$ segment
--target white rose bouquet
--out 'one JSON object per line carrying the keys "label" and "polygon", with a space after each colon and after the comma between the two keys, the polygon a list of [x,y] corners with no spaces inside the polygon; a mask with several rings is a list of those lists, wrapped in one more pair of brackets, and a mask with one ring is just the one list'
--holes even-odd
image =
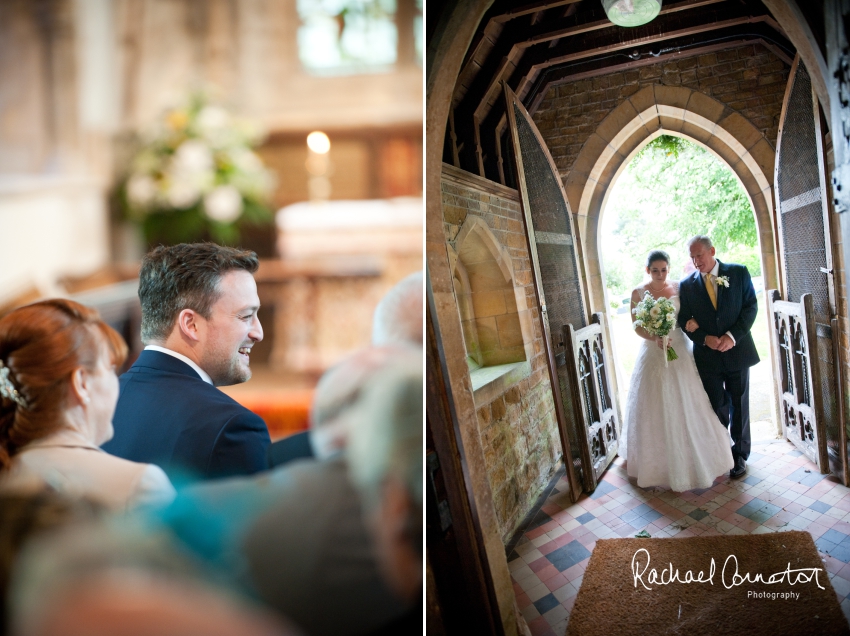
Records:
{"label": "white rose bouquet", "polygon": [[649,292],[645,292],[644,298],[638,302],[632,312],[636,318],[633,324],[634,328],[643,327],[650,335],[663,337],[666,351],[666,361],[678,360],[678,356],[673,348],[668,346],[668,335],[676,327],[676,311],[672,302],[668,299],[663,297],[655,300]]}
{"label": "white rose bouquet", "polygon": [[267,204],[274,185],[273,175],[252,150],[261,140],[260,131],[249,122],[233,116],[223,108],[210,102],[203,93],[194,93],[185,105],[169,110],[143,137],[142,146],[133,158],[119,194],[128,217],[141,222],[148,239],[178,242],[209,238],[224,243],[239,241],[239,231],[236,223],[243,220],[256,224],[271,221],[272,216]]}

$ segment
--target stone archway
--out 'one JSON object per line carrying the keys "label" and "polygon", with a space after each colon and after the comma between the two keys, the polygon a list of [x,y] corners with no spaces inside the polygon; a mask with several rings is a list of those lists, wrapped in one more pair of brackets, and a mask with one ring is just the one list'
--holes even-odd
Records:
{"label": "stone archway", "polygon": [[605,311],[605,300],[598,237],[602,212],[611,186],[618,175],[642,147],[661,134],[671,134],[685,137],[705,147],[723,160],[739,178],[753,206],[758,233],[766,288],[780,289],[773,198],[773,184],[775,149],[754,125],[741,115],[702,93],[687,88],[656,85],[646,87],[622,103],[606,117],[584,145],[567,179],[565,189],[579,228],[588,278],[587,286],[591,311]]}

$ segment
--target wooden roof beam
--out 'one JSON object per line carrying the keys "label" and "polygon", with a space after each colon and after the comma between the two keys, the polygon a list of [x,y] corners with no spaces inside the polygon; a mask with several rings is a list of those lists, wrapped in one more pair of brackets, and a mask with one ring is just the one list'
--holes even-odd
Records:
{"label": "wooden roof beam", "polygon": [[[583,25],[556,30],[549,33],[534,37],[522,42],[517,42],[515,46],[527,48],[554,39],[558,39],[613,26],[610,20],[606,19]],[[667,15],[682,11],[717,4],[728,0],[685,0],[685,1],[662,7],[659,16]]]}
{"label": "wooden roof beam", "polygon": [[[453,101],[455,105],[460,103],[480,70],[486,66],[486,59],[496,47],[507,22],[518,17],[565,5],[572,5],[568,8],[574,8],[579,0],[569,0],[569,2],[541,2],[498,15],[490,19],[473,46],[462,67]],[[615,27],[608,18],[552,31],[540,28],[541,33],[516,42],[503,44],[503,50],[506,45],[511,47],[506,56],[516,58],[513,48],[527,48],[537,44],[607,28]],[[727,0],[684,0],[674,4],[663,6],[659,14],[661,16],[729,1]],[[541,28],[547,26],[532,20],[532,26],[539,24]],[[566,14],[564,18],[572,17]]]}
{"label": "wooden roof beam", "polygon": [[733,19],[705,25],[701,27],[691,27],[668,32],[656,38],[645,38],[635,42],[604,45],[596,48],[552,58],[537,64],[532,64],[527,72],[523,73],[516,89],[516,93],[521,99],[525,97],[532,84],[542,70],[557,65],[619,51],[639,45],[644,45],[668,40],[742,25],[763,23],[775,25],[775,21],[767,15]]}
{"label": "wooden roof beam", "polygon": [[511,9],[494,17],[490,20],[496,20],[503,23],[522,16],[566,5],[575,4],[582,0],[542,0],[538,2],[535,2]]}
{"label": "wooden roof beam", "polygon": [[[675,30],[668,31],[649,36],[638,37],[571,53],[566,55],[549,57],[551,49],[540,55],[547,57],[546,61],[529,64],[530,73],[521,73],[521,79],[516,84],[515,90],[522,100],[524,96],[523,89],[527,87],[539,71],[546,67],[571,61],[595,56],[656,42],[660,42],[688,35],[744,24],[766,21],[770,19],[768,15],[756,16],[745,15],[727,20],[714,21]],[[498,96],[500,81],[508,81],[511,77],[505,73],[510,67],[502,64],[497,75],[492,78],[473,114],[482,121]]]}
{"label": "wooden roof beam", "polygon": [[585,70],[571,71],[566,71],[548,78],[542,86],[535,88],[534,97],[527,106],[528,112],[533,115],[551,87],[570,82],[586,79],[683,58],[702,55],[748,44],[758,44],[765,47],[790,67],[794,59],[782,48],[776,44],[756,35],[742,35],[738,38],[722,42],[662,53],[657,57],[642,57],[638,60],[602,66]]}

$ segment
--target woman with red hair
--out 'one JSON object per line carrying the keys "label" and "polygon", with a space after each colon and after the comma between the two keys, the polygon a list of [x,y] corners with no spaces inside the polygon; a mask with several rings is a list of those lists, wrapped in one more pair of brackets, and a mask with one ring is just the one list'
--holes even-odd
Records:
{"label": "woman with red hair", "polygon": [[117,458],[98,448],[113,436],[112,420],[119,393],[116,369],[127,357],[127,346],[118,333],[102,321],[95,310],[69,300],[52,299],[16,309],[0,320],[0,474],[9,486],[37,478],[64,494],[91,498],[113,509],[125,509],[141,504],[167,503],[174,497],[174,488],[161,468]]}

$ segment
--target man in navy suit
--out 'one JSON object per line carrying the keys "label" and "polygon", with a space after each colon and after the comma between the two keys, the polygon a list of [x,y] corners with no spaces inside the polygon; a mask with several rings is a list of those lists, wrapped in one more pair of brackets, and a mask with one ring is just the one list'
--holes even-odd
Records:
{"label": "man in navy suit", "polygon": [[723,425],[729,429],[733,443],[732,451],[734,463],[729,477],[736,478],[746,474],[746,461],[750,453],[751,441],[749,421],[749,368],[760,362],[750,331],[758,311],[756,297],[750,275],[745,265],[723,263],[715,259],[716,250],[708,236],[698,235],[688,241],[690,256],[697,271],[680,282],[679,296],[681,305],[678,322],[694,343],[693,354],[698,371],[711,404]]}
{"label": "man in navy suit", "polygon": [[160,465],[168,472],[202,479],[252,473],[267,469],[266,449],[271,441],[264,421],[215,387],[246,382],[251,376],[249,358],[252,347],[264,337],[257,315],[260,304],[252,274],[259,268],[256,253],[207,243],[157,247],[143,258],[138,291],[142,308],[142,340],[146,347],[132,367],[120,379],[120,395],[113,422],[116,435],[103,448],[107,452],[126,459]]}

